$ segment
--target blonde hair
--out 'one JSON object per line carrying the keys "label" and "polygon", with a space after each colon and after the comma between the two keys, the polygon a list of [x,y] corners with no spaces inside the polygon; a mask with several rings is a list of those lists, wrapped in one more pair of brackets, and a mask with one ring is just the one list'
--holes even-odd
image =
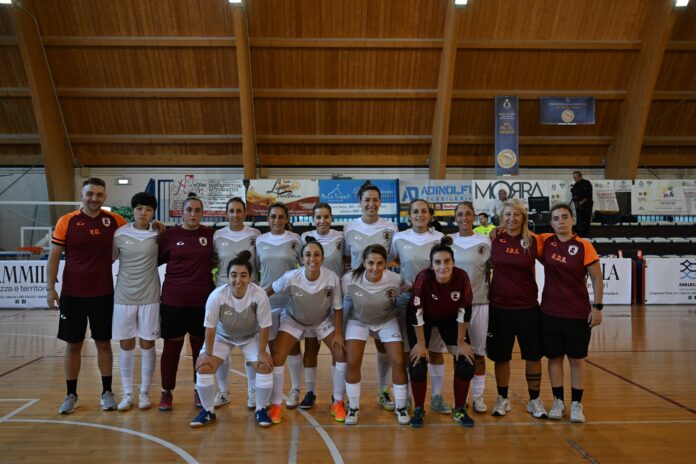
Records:
{"label": "blonde hair", "polygon": [[518,199],[508,199],[503,204],[503,216],[507,208],[510,208],[522,214],[522,221],[521,230],[522,240],[521,245],[527,252],[534,242],[534,240],[528,226],[528,212],[523,202]]}

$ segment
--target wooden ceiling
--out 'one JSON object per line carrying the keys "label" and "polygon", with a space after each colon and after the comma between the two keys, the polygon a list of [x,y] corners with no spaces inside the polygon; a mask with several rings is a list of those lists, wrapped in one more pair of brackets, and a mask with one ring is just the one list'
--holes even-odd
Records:
{"label": "wooden ceiling", "polygon": [[[69,140],[68,149],[74,165],[242,166],[243,119],[250,121],[256,143],[255,161],[258,166],[428,166],[438,129],[445,132],[443,159],[446,166],[493,166],[493,96],[510,94],[520,96],[520,166],[604,166],[633,132],[639,132],[639,166],[696,166],[696,3],[674,14],[673,27],[652,21],[654,4],[672,0],[470,0],[467,7],[455,10],[456,20],[448,38],[446,28],[450,0],[245,0],[253,113],[242,110],[237,52],[240,30],[233,28],[233,7],[225,0],[24,0],[15,15],[34,15]],[[28,78],[10,6],[0,4],[0,166],[43,164],[40,133]],[[596,124],[591,126],[542,126],[539,121],[539,97],[543,95],[596,96]],[[449,38],[454,45],[451,86],[441,83],[443,51]],[[672,28],[666,46],[645,58],[653,44],[649,28]],[[636,82],[658,62],[656,83]],[[645,131],[629,117],[643,112]],[[449,129],[436,121],[436,114],[449,115]]]}

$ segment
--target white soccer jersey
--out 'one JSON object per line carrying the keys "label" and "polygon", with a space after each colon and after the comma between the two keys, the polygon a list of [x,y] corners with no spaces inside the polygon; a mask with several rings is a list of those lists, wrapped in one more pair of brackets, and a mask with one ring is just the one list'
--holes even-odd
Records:
{"label": "white soccer jersey", "polygon": [[416,233],[412,228],[407,230],[397,233],[392,240],[390,254],[390,258],[394,259],[398,257],[400,265],[400,273],[408,282],[413,283],[418,273],[422,270],[430,266],[430,252],[433,246],[439,243],[444,234],[431,228],[426,233]]}
{"label": "white soccer jersey", "polygon": [[207,299],[204,323],[205,328],[216,328],[216,336],[228,342],[238,346],[246,343],[253,339],[261,328],[270,327],[272,323],[271,309],[269,299],[264,290],[254,283],[250,283],[243,298],[239,299],[235,298],[229,284],[216,288]]}
{"label": "white soccer jersey", "polygon": [[141,305],[159,303],[160,299],[160,282],[158,270],[158,251],[157,232],[150,226],[148,230],[140,230],[135,228],[132,222],[117,229],[114,235],[113,244],[113,258],[119,260],[119,269],[116,284],[114,298],[115,304],[128,305]]}
{"label": "white soccer jersey", "polygon": [[473,294],[473,305],[489,304],[488,294],[489,290],[488,274],[490,269],[491,243],[487,235],[474,234],[468,237],[462,237],[458,233],[449,235],[453,240],[452,248],[454,252],[455,265],[464,270],[468,274]]}
{"label": "white soccer jersey", "polygon": [[259,230],[246,226],[240,231],[232,231],[229,227],[225,227],[216,231],[213,237],[214,247],[219,259],[219,270],[216,276],[216,286],[221,286],[228,283],[227,268],[230,261],[235,258],[238,253],[244,250],[250,251],[251,255],[252,273],[251,278],[253,283],[259,283],[258,272],[256,265],[256,251],[255,246],[257,237],[261,234]]}
{"label": "white soccer jersey", "polygon": [[319,277],[314,281],[309,281],[305,275],[305,267],[289,271],[273,283],[273,290],[277,293],[287,293],[289,300],[285,312],[297,322],[305,326],[314,326],[322,322],[331,314],[331,310],[342,310],[342,296],[340,279],[334,272],[326,268],[321,267]]}
{"label": "white soccer jersey", "polygon": [[[261,235],[256,239],[256,256],[257,268],[260,272],[260,286],[266,288],[288,271],[297,268],[300,263],[301,242],[298,234],[286,231],[283,234],[275,235],[269,232]],[[288,298],[286,294],[275,294],[270,299],[272,308],[279,308],[283,307],[287,304]]]}
{"label": "white soccer jersey", "polygon": [[394,223],[381,218],[373,224],[366,224],[361,217],[347,224],[344,228],[345,248],[344,255],[351,257],[351,268],[355,269],[361,264],[363,251],[368,245],[375,244],[381,244],[389,253],[392,239],[398,231],[398,226]]}
{"label": "white soccer jersey", "polygon": [[319,234],[316,230],[304,232],[301,237],[302,243],[305,243],[305,236],[312,236],[321,244],[324,251],[324,260],[322,266],[334,271],[340,277],[345,273],[343,261],[343,255],[345,246],[344,233],[333,229],[330,229],[328,234],[324,235]]}
{"label": "white soccer jersey", "polygon": [[399,294],[406,292],[412,287],[401,275],[386,269],[379,282],[371,282],[365,278],[364,271],[358,278],[354,279],[352,273],[348,273],[342,277],[342,288],[344,296],[345,304],[349,319],[354,319],[366,325],[380,325],[396,317],[396,299]]}

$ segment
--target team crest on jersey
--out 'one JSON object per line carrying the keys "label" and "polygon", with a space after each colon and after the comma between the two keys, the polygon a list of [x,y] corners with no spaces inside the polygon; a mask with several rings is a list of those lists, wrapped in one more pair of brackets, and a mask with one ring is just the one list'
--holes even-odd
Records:
{"label": "team crest on jersey", "polygon": [[255,246],[256,242],[256,239],[252,237],[253,238],[250,238],[249,242],[251,247]]}
{"label": "team crest on jersey", "polygon": [[391,288],[389,288],[386,292],[386,294],[387,298],[391,299],[395,298],[395,289]]}
{"label": "team crest on jersey", "polygon": [[250,306],[251,311],[255,314],[256,314],[258,306],[257,302],[252,302]]}
{"label": "team crest on jersey", "polygon": [[578,246],[576,245],[571,245],[568,247],[568,251],[571,256],[573,256],[577,254],[579,250]]}
{"label": "team crest on jersey", "polygon": [[111,224],[111,219],[108,217],[102,217],[102,222],[105,227],[109,227]]}
{"label": "team crest on jersey", "polygon": [[450,294],[452,301],[456,301],[455,302],[459,300],[461,296],[461,293],[458,291],[454,291]]}
{"label": "team crest on jersey", "polygon": [[298,245],[294,242],[293,241],[290,245],[290,246],[292,250],[296,250],[297,246]]}
{"label": "team crest on jersey", "polygon": [[479,255],[483,255],[485,252],[485,247],[482,245],[478,247],[478,251],[477,249]]}
{"label": "team crest on jersey", "polygon": [[391,240],[391,236],[392,232],[390,231],[384,231],[383,234],[383,238],[385,241],[389,241]]}
{"label": "team crest on jersey", "polygon": [[207,244],[208,242],[206,237],[199,237],[199,243],[203,246],[207,246]]}
{"label": "team crest on jersey", "polygon": [[343,247],[343,244],[340,240],[336,245],[336,249],[340,251]]}
{"label": "team crest on jersey", "polygon": [[331,298],[333,294],[333,288],[326,288],[325,290],[325,294],[326,298]]}

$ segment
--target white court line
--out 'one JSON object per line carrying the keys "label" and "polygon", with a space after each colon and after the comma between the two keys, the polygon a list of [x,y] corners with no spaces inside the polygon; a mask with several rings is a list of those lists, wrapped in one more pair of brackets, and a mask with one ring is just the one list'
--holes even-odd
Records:
{"label": "white court line", "polygon": [[[24,400],[23,401],[27,401],[25,404],[11,412],[1,418],[0,419],[0,423],[6,421],[15,415],[30,407],[34,404],[40,400],[36,399],[33,399],[31,400]],[[22,400],[7,400],[10,401],[22,401]]]}
{"label": "white court line", "polygon": [[[548,427],[565,426],[576,427],[594,425],[663,425],[692,424],[696,425],[696,420],[650,420],[642,421],[638,420],[620,421],[588,421],[583,424],[575,424],[568,421],[540,421],[534,422],[513,422],[477,423],[475,427]],[[351,429],[372,428],[401,428],[406,426],[395,424],[358,424],[354,426],[350,426]],[[461,426],[454,423],[436,423],[434,424],[426,423],[424,427],[448,428],[452,427],[457,428],[461,428]],[[323,426],[323,428],[343,428],[346,426],[337,424]]]}
{"label": "white court line", "polygon": [[36,423],[51,424],[66,425],[64,424],[86,427],[90,427],[124,433],[148,440],[158,444],[172,451],[182,458],[186,463],[193,464],[198,464],[198,461],[185,451],[177,446],[167,441],[145,433],[113,426],[91,423],[73,421],[53,420],[29,419],[9,419],[4,422],[21,423]]}
{"label": "white court line", "polygon": [[292,429],[290,447],[288,460],[288,464],[297,464],[297,458],[299,442],[299,437],[300,429],[298,425],[294,425]]}

